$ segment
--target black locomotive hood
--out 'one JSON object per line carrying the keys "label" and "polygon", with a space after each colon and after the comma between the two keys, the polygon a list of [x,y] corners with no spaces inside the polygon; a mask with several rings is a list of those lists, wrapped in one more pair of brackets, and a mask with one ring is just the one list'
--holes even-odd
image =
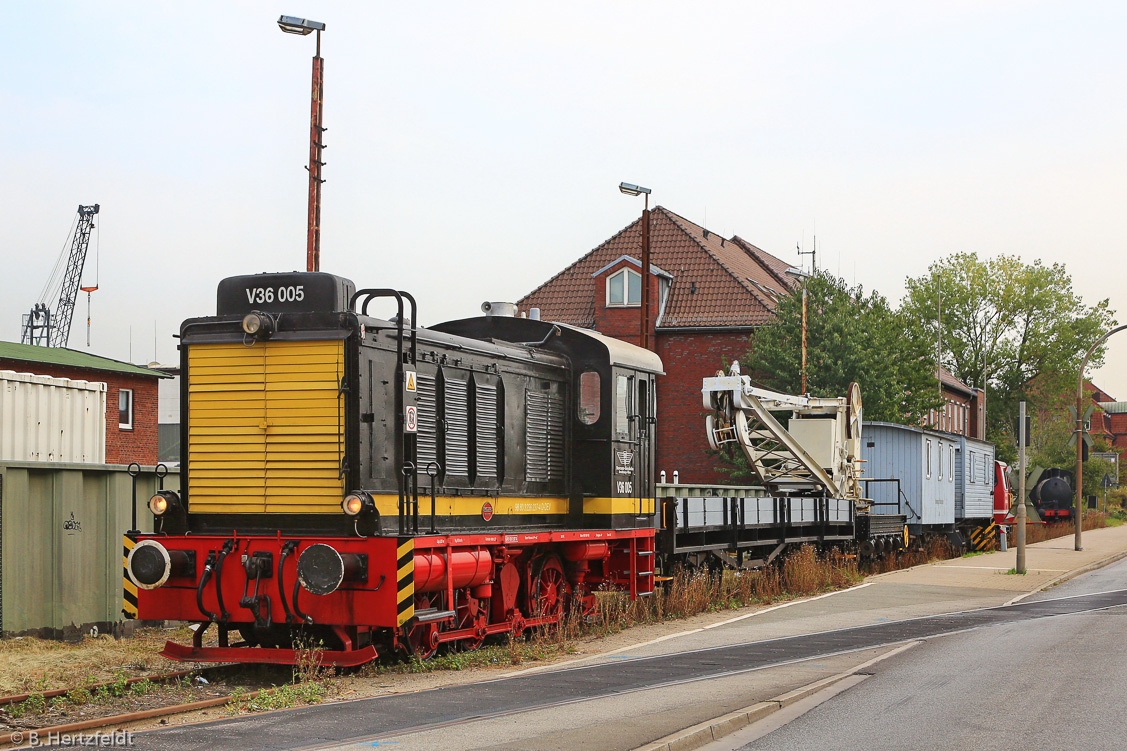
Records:
{"label": "black locomotive hood", "polygon": [[350,310],[350,300],[355,291],[355,284],[349,279],[322,272],[288,272],[284,273],[267,273],[229,277],[219,282],[217,293],[217,316],[243,315],[252,311],[276,313],[326,312],[342,312]]}

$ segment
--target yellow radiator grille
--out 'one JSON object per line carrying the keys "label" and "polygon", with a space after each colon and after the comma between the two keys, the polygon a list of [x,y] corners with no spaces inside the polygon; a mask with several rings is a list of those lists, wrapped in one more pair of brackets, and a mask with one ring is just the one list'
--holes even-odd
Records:
{"label": "yellow radiator grille", "polygon": [[343,489],[339,472],[343,451],[343,398],[338,391],[344,365],[342,341],[291,342],[269,341],[246,346],[239,344],[192,344],[188,354],[188,484],[190,509],[195,513],[339,513]]}

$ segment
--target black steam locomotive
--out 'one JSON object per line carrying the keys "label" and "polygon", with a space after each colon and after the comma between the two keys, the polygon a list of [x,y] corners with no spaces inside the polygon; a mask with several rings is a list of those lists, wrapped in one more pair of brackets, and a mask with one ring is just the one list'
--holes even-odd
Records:
{"label": "black steam locomotive", "polygon": [[1059,468],[1050,468],[1041,471],[1030,480],[1029,498],[1043,522],[1064,521],[1073,519],[1074,503],[1074,473],[1068,470]]}

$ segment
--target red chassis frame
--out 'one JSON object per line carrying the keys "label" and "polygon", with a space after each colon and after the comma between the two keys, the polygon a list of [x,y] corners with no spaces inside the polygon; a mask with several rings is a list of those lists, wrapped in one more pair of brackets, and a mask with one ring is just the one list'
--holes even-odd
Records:
{"label": "red chassis frame", "polygon": [[[310,623],[331,628],[343,648],[318,653],[322,665],[357,666],[378,657],[375,641],[426,656],[443,643],[463,641],[475,646],[488,636],[556,623],[564,616],[562,603],[574,592],[588,611],[596,604],[592,592],[601,588],[627,591],[632,598],[652,593],[654,584],[654,530],[580,530],[397,537],[250,536],[192,535],[183,536],[137,535],[126,546],[153,539],[171,551],[191,551],[195,569],[182,576],[173,575],[159,588],[137,590],[138,619],[177,620],[198,622],[191,647],[168,641],[162,655],[178,660],[293,664],[301,655],[293,648],[230,646],[227,630],[255,623],[255,607],[260,621],[276,625]],[[345,582],[333,593],[317,596],[296,585],[299,554],[316,543],[365,558],[366,578]],[[244,562],[256,554],[270,554],[270,573],[257,579],[249,576]],[[219,624],[219,647],[203,647],[203,636],[212,622]],[[464,603],[484,603],[489,612],[471,607],[472,618],[465,613]],[[257,603],[249,608],[239,601],[257,596]],[[444,600],[447,610],[426,606]]]}

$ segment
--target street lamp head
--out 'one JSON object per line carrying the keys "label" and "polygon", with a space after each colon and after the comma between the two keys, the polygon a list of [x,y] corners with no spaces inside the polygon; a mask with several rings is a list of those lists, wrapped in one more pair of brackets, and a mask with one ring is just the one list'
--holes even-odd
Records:
{"label": "street lamp head", "polygon": [[283,32],[292,34],[307,35],[314,31],[321,31],[325,30],[325,24],[323,23],[300,18],[282,15],[278,21],[278,25]]}
{"label": "street lamp head", "polygon": [[619,186],[620,191],[625,194],[635,196],[643,194],[651,194],[651,189],[623,182]]}

